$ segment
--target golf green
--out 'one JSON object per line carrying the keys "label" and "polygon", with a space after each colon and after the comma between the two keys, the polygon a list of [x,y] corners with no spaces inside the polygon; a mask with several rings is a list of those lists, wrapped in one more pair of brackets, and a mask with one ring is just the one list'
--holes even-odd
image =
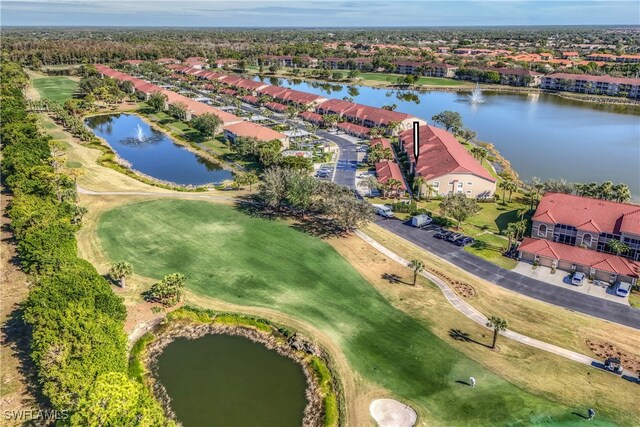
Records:
{"label": "golf green", "polygon": [[[121,206],[103,214],[98,222],[98,234],[103,248],[112,260],[126,260],[132,263],[136,273],[158,279],[167,274],[178,272],[186,274],[190,289],[219,299],[249,306],[267,307],[295,316],[324,331],[342,348],[354,370],[414,406],[430,425],[497,425],[578,424],[582,420],[571,413],[571,409],[527,392],[509,383],[470,359],[433,334],[425,325],[392,306],[327,243],[296,230],[281,222],[254,218],[231,207],[197,201],[161,200]],[[478,386],[474,388],[461,384],[472,375],[478,380]]]}
{"label": "golf green", "polygon": [[72,97],[78,87],[77,82],[67,77],[61,76],[53,76],[51,77],[47,77],[37,78],[33,80],[33,86],[39,93],[42,98],[44,98],[59,102],[64,102]]}

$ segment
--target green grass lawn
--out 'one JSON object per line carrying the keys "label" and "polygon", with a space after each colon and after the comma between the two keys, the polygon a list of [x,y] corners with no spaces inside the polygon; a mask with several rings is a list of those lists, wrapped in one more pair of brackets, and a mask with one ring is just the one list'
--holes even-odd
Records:
{"label": "green grass lawn", "polygon": [[67,77],[61,76],[52,76],[50,77],[43,77],[32,80],[34,88],[38,91],[41,97],[44,98],[59,102],[64,102],[72,97],[76,91],[78,86],[77,82]]}
{"label": "green grass lawn", "polygon": [[[423,85],[446,86],[469,86],[467,82],[445,78],[427,77],[421,77],[418,82],[418,84]],[[383,81],[392,83],[396,83],[398,77],[403,76],[403,74],[385,73],[380,73],[367,72],[358,74],[358,78],[365,80],[378,81]]]}
{"label": "green grass lawn", "polygon": [[[342,348],[354,370],[417,408],[430,425],[488,425],[577,424],[584,421],[571,413],[572,409],[533,395],[512,385],[465,356],[434,335],[424,324],[395,308],[366,281],[328,244],[278,221],[270,221],[248,216],[231,207],[196,201],[162,200],[126,205],[104,213],[98,222],[98,235],[104,250],[113,261],[123,259],[132,263],[136,273],[157,279],[174,272],[186,274],[189,288],[209,296],[238,304],[271,308],[295,316],[324,331]],[[456,381],[467,381],[471,375],[479,381],[475,390]]]}

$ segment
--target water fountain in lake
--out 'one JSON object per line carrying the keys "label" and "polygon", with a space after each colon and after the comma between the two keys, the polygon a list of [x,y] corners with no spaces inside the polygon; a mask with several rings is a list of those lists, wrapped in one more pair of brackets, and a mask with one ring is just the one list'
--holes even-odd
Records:
{"label": "water fountain in lake", "polygon": [[137,139],[141,142],[143,141],[145,137],[142,129],[139,123],[137,126]]}
{"label": "water fountain in lake", "polygon": [[475,104],[484,103],[484,98],[482,94],[482,91],[478,83],[477,83],[475,88],[474,88],[469,96],[471,104]]}

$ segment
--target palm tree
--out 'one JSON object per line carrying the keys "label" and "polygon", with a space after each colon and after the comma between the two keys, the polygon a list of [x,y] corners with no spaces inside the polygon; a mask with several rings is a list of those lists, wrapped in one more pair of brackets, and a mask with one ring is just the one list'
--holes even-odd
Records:
{"label": "palm tree", "polygon": [[506,330],[508,325],[506,320],[500,317],[492,316],[488,318],[486,326],[493,329],[494,333],[491,348],[495,349],[498,333],[502,331]]}
{"label": "palm tree", "polygon": [[399,195],[399,191],[402,185],[402,182],[393,178],[389,178],[387,182],[388,185],[391,191],[393,191],[394,197],[396,199]]}
{"label": "palm tree", "polygon": [[513,240],[517,238],[518,231],[516,223],[509,223],[506,230],[505,229],[505,234],[508,238],[508,249],[506,250],[510,250],[512,246]]}
{"label": "palm tree", "polygon": [[544,183],[537,177],[533,177],[532,180],[532,185],[535,190],[536,204],[537,205],[539,201],[539,197],[540,193],[544,187]]}
{"label": "palm tree", "polygon": [[611,181],[607,181],[602,183],[599,187],[597,192],[597,196],[599,199],[606,200],[612,200],[614,196],[613,184]]}
{"label": "palm tree", "polygon": [[508,191],[509,187],[509,181],[505,180],[499,182],[498,187],[500,189],[503,191],[502,200],[502,204],[505,205],[506,205],[506,192]]}
{"label": "palm tree", "polygon": [[624,243],[619,240],[615,239],[610,239],[607,243],[609,250],[615,253],[619,256],[619,255],[628,253],[630,250],[630,246],[625,243]]}
{"label": "palm tree", "polygon": [[428,181],[422,176],[418,176],[414,178],[413,183],[413,188],[417,195],[417,200],[420,200],[422,195],[422,190],[425,185]]}
{"label": "palm tree", "polygon": [[133,272],[133,266],[129,263],[125,261],[118,261],[111,267],[108,274],[111,279],[115,281],[119,281],[121,288],[126,288],[125,280],[126,276],[130,276]]}
{"label": "palm tree", "polygon": [[507,189],[509,192],[509,203],[511,203],[512,199],[512,193],[515,191],[517,191],[518,187],[516,183],[512,181],[507,181]]}
{"label": "palm tree", "polygon": [[408,266],[413,272],[413,286],[417,285],[416,284],[418,274],[425,270],[424,269],[425,265],[423,261],[419,260],[412,260],[408,265]]}
{"label": "palm tree", "polygon": [[614,186],[613,189],[613,194],[614,192],[613,199],[616,201],[622,203],[629,201],[631,197],[631,194],[628,186],[625,184],[620,183],[620,184]]}

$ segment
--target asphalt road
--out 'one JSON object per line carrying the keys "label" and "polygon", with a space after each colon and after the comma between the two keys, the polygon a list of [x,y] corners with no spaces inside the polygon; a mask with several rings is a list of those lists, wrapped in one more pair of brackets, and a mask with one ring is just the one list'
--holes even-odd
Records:
{"label": "asphalt road", "polygon": [[590,315],[605,320],[625,325],[640,330],[640,309],[635,309],[631,307],[573,291],[543,282],[502,268],[465,251],[461,248],[445,241],[433,238],[434,232],[414,228],[398,220],[387,220],[380,219],[375,222],[386,229],[467,271],[502,287],[536,299],[574,311]]}
{"label": "asphalt road", "polygon": [[339,148],[339,155],[334,174],[333,181],[338,184],[343,185],[355,190],[356,188],[355,181],[357,166],[357,156],[356,145],[352,142],[333,133],[322,130],[318,130],[317,135],[333,142],[337,144]]}

